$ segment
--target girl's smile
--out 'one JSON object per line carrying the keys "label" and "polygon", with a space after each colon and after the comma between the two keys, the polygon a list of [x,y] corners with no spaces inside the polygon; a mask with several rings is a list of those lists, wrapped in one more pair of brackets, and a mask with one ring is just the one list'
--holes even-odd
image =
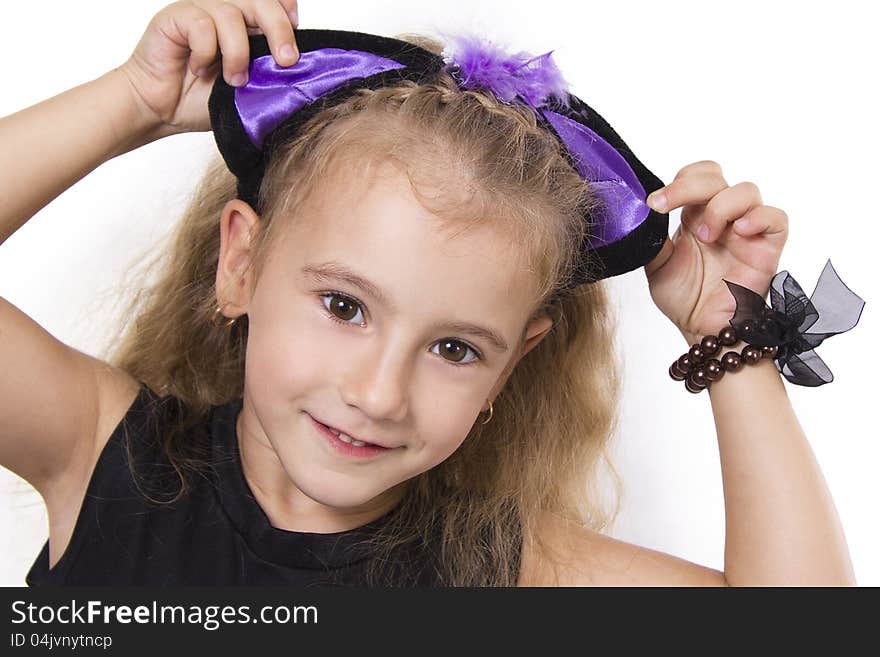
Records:
{"label": "girl's smile", "polygon": [[328,439],[328,443],[341,453],[347,455],[359,457],[372,457],[391,452],[395,448],[387,447],[374,443],[369,443],[355,439],[344,432],[339,431],[324,424],[318,421],[310,415],[309,416],[314,425],[323,436]]}

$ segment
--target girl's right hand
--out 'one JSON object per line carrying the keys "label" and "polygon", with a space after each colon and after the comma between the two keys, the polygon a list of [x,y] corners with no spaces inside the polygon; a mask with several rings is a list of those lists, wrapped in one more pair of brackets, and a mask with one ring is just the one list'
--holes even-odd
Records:
{"label": "girl's right hand", "polygon": [[163,135],[211,130],[207,101],[219,70],[218,44],[222,57],[222,73],[227,83],[238,87],[246,82],[246,77],[237,80],[235,76],[247,76],[249,61],[248,34],[265,34],[272,54],[279,65],[287,67],[299,60],[299,54],[293,33],[293,26],[298,26],[297,0],[183,0],[167,6],[154,16],[130,58],[119,68],[126,76],[146,121]]}

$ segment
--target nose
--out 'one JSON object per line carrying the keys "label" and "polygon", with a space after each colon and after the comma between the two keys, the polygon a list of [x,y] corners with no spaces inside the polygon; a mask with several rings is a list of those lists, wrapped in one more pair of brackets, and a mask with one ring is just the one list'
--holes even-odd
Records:
{"label": "nose", "polygon": [[341,396],[346,403],[359,409],[374,420],[402,421],[407,415],[411,365],[407,360],[402,349],[391,345],[382,349],[376,349],[374,344],[372,351],[368,346],[363,355],[350,357],[345,377],[340,386]]}

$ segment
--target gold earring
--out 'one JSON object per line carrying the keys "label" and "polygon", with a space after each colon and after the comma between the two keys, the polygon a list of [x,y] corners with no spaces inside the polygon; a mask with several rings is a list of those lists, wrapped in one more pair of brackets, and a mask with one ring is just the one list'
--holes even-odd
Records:
{"label": "gold earring", "polygon": [[489,413],[488,417],[480,424],[486,425],[492,419],[494,411],[492,402],[490,400],[489,404],[490,408],[489,409]]}
{"label": "gold earring", "polygon": [[225,323],[219,323],[218,319],[221,315],[221,307],[218,305],[212,316],[211,320],[213,325],[220,328],[225,328],[230,326],[236,322],[238,318],[229,318]]}

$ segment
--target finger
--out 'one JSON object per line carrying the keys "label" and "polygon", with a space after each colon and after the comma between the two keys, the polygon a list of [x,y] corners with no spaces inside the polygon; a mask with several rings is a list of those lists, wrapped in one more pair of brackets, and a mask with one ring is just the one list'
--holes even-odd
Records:
{"label": "finger", "polygon": [[225,2],[218,5],[211,5],[207,10],[211,15],[215,23],[218,41],[222,56],[223,77],[230,86],[242,86],[247,82],[249,63],[249,44],[247,36],[245,20],[241,10],[235,5],[229,2]]}
{"label": "finger", "polygon": [[744,236],[753,236],[762,234],[787,237],[789,222],[787,214],[783,210],[771,206],[761,205],[747,213],[733,223],[734,230],[738,234]]}
{"label": "finger", "polygon": [[722,168],[717,162],[709,160],[702,160],[685,166],[676,174],[675,179],[696,174],[717,174],[717,176],[723,178]]}
{"label": "finger", "polygon": [[190,14],[184,18],[182,28],[186,35],[191,52],[190,57],[190,70],[196,75],[204,75],[209,67],[213,64],[217,56],[217,36],[214,21],[208,13],[198,7],[192,6]]}
{"label": "finger", "polygon": [[[729,223],[736,221],[752,210],[761,207],[763,203],[759,188],[753,182],[742,182],[730,187],[724,188],[712,197],[700,214],[701,225],[696,228],[695,233],[700,240],[707,243],[715,240],[723,233]],[[704,226],[709,231],[705,234],[701,231]]]}
{"label": "finger", "polygon": [[726,181],[716,172],[695,173],[695,172],[688,175],[678,177],[665,187],[652,193],[647,200],[648,205],[659,212],[668,212],[678,207],[686,205],[704,205],[721,190],[727,187]]}
{"label": "finger", "polygon": [[[716,175],[725,185],[728,184],[724,180],[721,167],[717,162],[709,160],[701,160],[688,165],[679,170],[674,179],[675,181],[685,177],[697,175]],[[653,192],[647,199],[647,204],[652,208],[659,212],[667,212],[675,207],[670,204],[668,195],[666,193],[666,186]]]}
{"label": "finger", "polygon": [[254,8],[254,19],[265,34],[272,54],[278,64],[282,66],[290,66],[298,60],[299,54],[296,46],[290,17],[285,7],[276,0],[257,1]]}
{"label": "finger", "polygon": [[298,27],[300,23],[298,13],[298,4],[297,0],[279,0],[282,7],[286,12],[290,21],[294,26]]}
{"label": "finger", "polygon": [[[296,0],[270,0],[273,2],[278,2],[287,15],[287,19],[294,27],[298,27],[300,23],[298,13],[298,8]],[[261,34],[264,32],[258,27],[252,27],[248,26],[248,34]],[[247,12],[245,12],[245,16],[247,16]],[[296,45],[294,39],[294,47]]]}

